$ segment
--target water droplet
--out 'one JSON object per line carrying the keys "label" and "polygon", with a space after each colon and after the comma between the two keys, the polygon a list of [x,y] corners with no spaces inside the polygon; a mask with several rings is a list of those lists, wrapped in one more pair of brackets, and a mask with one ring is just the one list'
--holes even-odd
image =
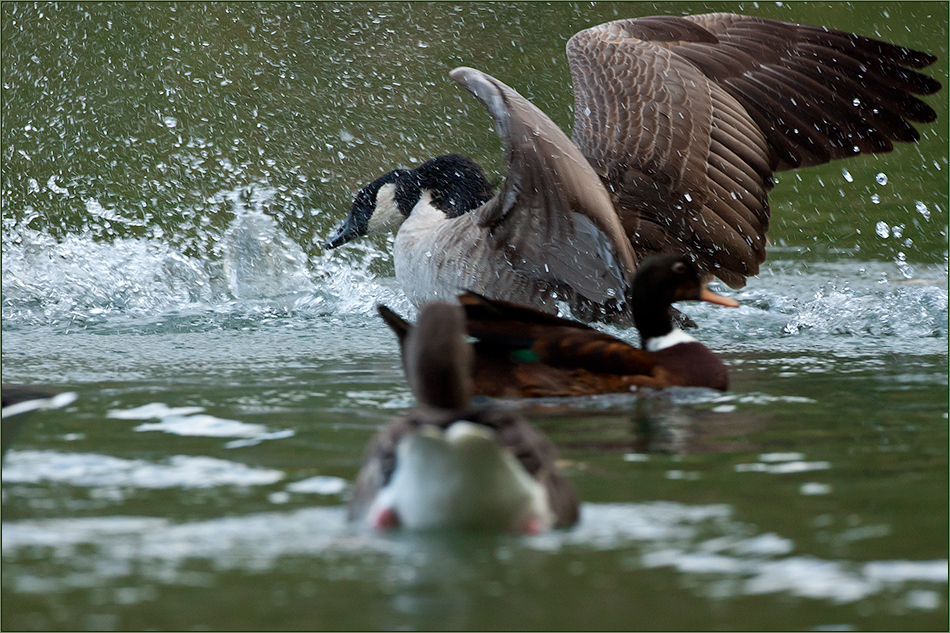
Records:
{"label": "water droplet", "polygon": [[926,204],[921,201],[917,201],[915,205],[917,212],[921,214],[924,218],[929,220],[930,216],[930,212]]}
{"label": "water droplet", "polygon": [[850,183],[854,181],[853,177],[847,169],[842,169],[842,174],[846,181]]}
{"label": "water droplet", "polygon": [[177,118],[170,116],[165,116],[163,119],[163,123],[167,128],[172,129],[177,127],[178,123]]}
{"label": "water droplet", "polygon": [[881,185],[886,185],[888,181],[886,174],[882,173],[878,173],[875,178],[876,178],[877,183]]}
{"label": "water droplet", "polygon": [[877,204],[881,203],[880,202],[880,196],[877,194],[872,194],[870,198],[872,203]]}
{"label": "water droplet", "polygon": [[903,252],[898,252],[895,262],[901,274],[905,279],[909,279],[913,277],[915,272],[914,268],[906,262],[906,254]]}
{"label": "water droplet", "polygon": [[861,100],[858,98],[854,98],[852,102],[855,107],[859,107],[861,104]]}
{"label": "water droplet", "polygon": [[890,233],[890,229],[887,223],[880,221],[876,224],[875,230],[878,236],[885,239],[889,237]]}
{"label": "water droplet", "polygon": [[53,174],[48,180],[46,184],[47,188],[55,193],[69,195],[69,190],[63,187],[60,187],[56,182],[57,176]]}
{"label": "water droplet", "polygon": [[800,494],[813,496],[818,495],[826,495],[830,493],[832,489],[830,484],[815,482],[808,482],[801,485],[799,489]]}

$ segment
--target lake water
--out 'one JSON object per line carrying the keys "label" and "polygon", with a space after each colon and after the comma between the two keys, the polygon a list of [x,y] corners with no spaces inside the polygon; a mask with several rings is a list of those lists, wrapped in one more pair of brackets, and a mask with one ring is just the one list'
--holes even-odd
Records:
{"label": "lake water", "polygon": [[[575,529],[536,536],[368,534],[344,523],[344,501],[371,433],[414,402],[403,380],[395,340],[373,311],[377,302],[412,313],[393,277],[388,240],[365,241],[325,254],[319,243],[346,214],[355,190],[389,169],[452,151],[468,153],[501,178],[504,155],[486,112],[446,76],[458,64],[480,68],[514,86],[569,130],[573,104],[563,46],[581,28],[620,17],[727,10],[857,31],[932,52],[941,58],[929,72],[947,85],[947,5],[934,3],[384,4],[2,4],[3,89],[2,382],[42,383],[80,396],[67,408],[34,414],[4,461],[2,473],[2,629],[939,629],[948,627],[948,91],[928,99],[940,115],[917,146],[781,175],[773,194],[772,246],[763,273],[734,295],[743,307],[682,306],[700,326],[697,335],[725,358],[733,380],[729,394],[692,390],[513,403],[554,439],[584,505]],[[634,331],[608,330],[635,343]]]}

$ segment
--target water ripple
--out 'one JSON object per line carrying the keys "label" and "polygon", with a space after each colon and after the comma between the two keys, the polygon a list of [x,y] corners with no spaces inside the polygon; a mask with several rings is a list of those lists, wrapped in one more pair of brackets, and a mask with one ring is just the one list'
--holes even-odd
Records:
{"label": "water ripple", "polygon": [[[305,556],[347,565],[348,571],[371,582],[412,569],[411,577],[423,583],[429,573],[443,575],[449,570],[464,570],[465,550],[449,546],[439,535],[379,535],[347,525],[343,507],[316,507],[284,512],[271,512],[180,523],[166,519],[128,516],[17,521],[3,524],[2,555],[15,567],[18,551],[50,547],[64,563],[59,577],[47,576],[39,585],[28,578],[10,583],[13,591],[26,593],[118,582],[136,572],[168,584],[189,584],[188,560],[213,560],[215,568],[263,572],[290,556]],[[750,534],[749,526],[736,522],[728,505],[690,505],[673,502],[583,504],[581,522],[575,529],[525,537],[498,537],[494,550],[509,560],[519,548],[553,553],[568,548],[591,548],[599,550],[632,550],[618,564],[635,569],[669,567],[696,579],[692,584],[699,593],[718,597],[780,593],[837,603],[855,602],[885,592],[906,592],[906,601],[924,609],[936,609],[941,601],[931,599],[929,587],[948,583],[948,560],[885,560],[857,562],[794,554],[794,542],[772,532]]]}

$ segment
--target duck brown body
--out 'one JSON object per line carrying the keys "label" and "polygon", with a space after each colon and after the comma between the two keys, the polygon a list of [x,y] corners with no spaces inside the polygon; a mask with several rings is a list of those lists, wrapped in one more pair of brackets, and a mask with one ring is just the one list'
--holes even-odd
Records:
{"label": "duck brown body", "polygon": [[[477,339],[474,378],[477,394],[494,397],[542,397],[575,396],[622,392],[641,387],[660,389],[672,386],[703,387],[724,391],[728,389],[728,370],[719,357],[698,341],[686,342],[656,351],[647,351],[583,324],[468,293],[459,297],[465,308],[469,334]],[[529,341],[531,347],[518,347]]]}
{"label": "duck brown body", "polygon": [[[663,388],[673,386],[702,387],[725,391],[728,387],[728,370],[719,357],[701,343],[672,326],[672,301],[692,299],[737,306],[734,301],[709,293],[699,278],[699,272],[685,257],[661,256],[646,260],[634,280],[634,291],[641,296],[638,306],[640,332],[645,350],[582,323],[548,314],[529,307],[487,298],[470,292],[458,296],[464,310],[468,334],[476,340],[473,378],[475,394],[493,397],[542,397],[577,396],[628,391],[638,387]],[[413,326],[384,306],[380,306],[380,314],[403,341]],[[672,337],[667,344],[661,344],[665,337]],[[655,341],[662,342],[651,350]]]}

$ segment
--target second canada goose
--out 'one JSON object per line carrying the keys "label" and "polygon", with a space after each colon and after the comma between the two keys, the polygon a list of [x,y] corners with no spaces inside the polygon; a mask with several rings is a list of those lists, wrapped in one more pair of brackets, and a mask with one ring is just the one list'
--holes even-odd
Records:
{"label": "second canada goose", "polygon": [[415,306],[432,299],[450,299],[463,289],[552,312],[564,301],[579,318],[631,324],[630,281],[640,259],[655,253],[689,253],[704,274],[718,277],[732,287],[741,288],[764,260],[772,173],[862,154],[891,151],[895,142],[915,142],[920,136],[912,124],[934,122],[935,111],[915,96],[934,94],[941,83],[916,71],[936,61],[933,55],[850,33],[735,14],[717,13],[682,17],[666,16],[621,20],[580,31],[567,42],[567,54],[575,93],[573,143],[547,116],[507,85],[475,69],[457,68],[449,75],[485,105],[507,147],[508,173],[498,193],[493,193],[481,169],[470,159],[454,154],[433,159],[416,168],[392,171],[362,188],[346,220],[326,243],[330,249],[363,235],[397,230],[393,259],[397,279]]}
{"label": "second canada goose", "polygon": [[569,482],[557,471],[555,447],[546,436],[517,415],[494,407],[473,407],[470,402],[472,394],[472,345],[465,340],[465,324],[461,307],[441,302],[424,305],[415,329],[402,343],[402,356],[407,379],[419,406],[386,425],[371,440],[349,504],[349,518],[377,529],[405,528],[413,530],[456,529],[535,533],[554,527],[571,527],[579,518],[578,498]]}

